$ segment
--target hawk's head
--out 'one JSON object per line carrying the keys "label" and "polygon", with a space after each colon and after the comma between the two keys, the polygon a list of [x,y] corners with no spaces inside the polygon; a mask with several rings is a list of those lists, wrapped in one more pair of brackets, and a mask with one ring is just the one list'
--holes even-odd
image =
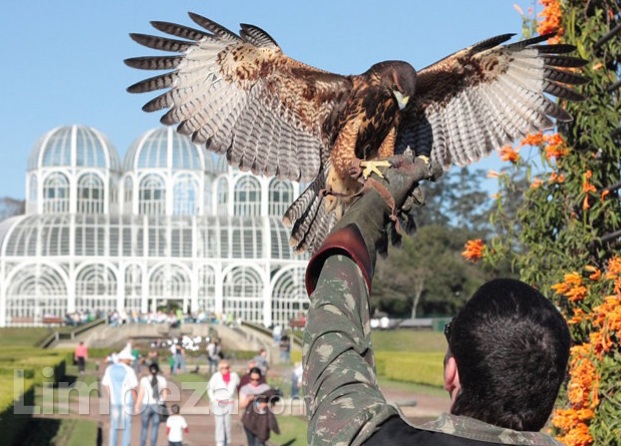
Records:
{"label": "hawk's head", "polygon": [[401,61],[386,61],[373,65],[369,71],[374,75],[379,82],[381,86],[389,90],[394,97],[400,110],[404,109],[410,98],[414,95],[416,79],[416,71],[409,63]]}

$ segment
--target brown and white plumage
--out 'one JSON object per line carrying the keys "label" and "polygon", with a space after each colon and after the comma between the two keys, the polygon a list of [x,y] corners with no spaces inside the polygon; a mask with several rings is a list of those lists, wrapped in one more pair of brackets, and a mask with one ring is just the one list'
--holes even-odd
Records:
{"label": "brown and white plumage", "polygon": [[511,38],[513,34],[506,34],[483,41],[451,55],[418,72],[415,100],[407,107],[398,132],[397,154],[409,146],[418,153],[428,154],[447,170],[453,163],[462,166],[471,164],[492,151],[530,133],[550,128],[554,125],[550,118],[555,118],[560,121],[571,121],[571,117],[559,104],[551,101],[545,94],[569,100],[582,100],[583,96],[567,87],[567,85],[586,83],[586,78],[567,70],[585,65],[585,60],[564,55],[576,49],[570,45],[537,45],[551,36],[545,35],[508,45],[500,45]]}
{"label": "brown and white plumage", "polygon": [[338,218],[345,200],[340,199],[359,190],[361,184],[350,174],[358,160],[382,159],[410,148],[417,154],[430,156],[447,168],[452,164],[468,164],[522,135],[551,126],[550,117],[562,120],[570,119],[566,112],[546,97],[546,93],[568,99],[579,99],[579,95],[562,84],[582,84],[583,78],[564,69],[582,65],[584,61],[564,55],[574,48],[566,45],[538,45],[546,36],[505,46],[499,45],[511,35],[498,36],[456,53],[417,73],[407,62],[391,61],[378,63],[361,75],[343,76],[314,68],[287,57],[268,34],[253,25],[242,25],[238,35],[203,17],[190,13],[192,19],[202,30],[165,22],[151,22],[155,28],[176,38],[131,34],[134,40],[147,47],[180,54],[126,59],[128,65],[139,69],[172,70],[128,87],[129,92],[166,91],[143,106],[145,111],[168,109],[161,120],[165,125],[178,124],[178,131],[216,152],[225,154],[231,165],[258,174],[311,183],[307,190],[292,204],[284,218],[292,227],[292,244],[299,250],[315,250]]}

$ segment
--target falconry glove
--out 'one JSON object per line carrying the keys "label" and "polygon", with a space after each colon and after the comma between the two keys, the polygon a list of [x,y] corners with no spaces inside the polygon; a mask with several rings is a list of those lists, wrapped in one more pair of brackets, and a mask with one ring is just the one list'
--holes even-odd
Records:
{"label": "falconry glove", "polygon": [[[390,167],[380,168],[383,178],[375,175],[369,178],[361,195],[347,210],[328,236],[323,244],[311,259],[307,268],[306,281],[309,296],[314,289],[317,279],[325,261],[329,256],[340,253],[351,258],[360,266],[370,290],[377,252],[386,253],[390,233],[393,243],[398,243],[401,237],[399,227],[403,225],[405,230],[410,232],[414,227],[411,213],[414,206],[421,206],[424,202],[424,195],[418,185],[421,180],[434,180],[440,177],[443,172],[441,166],[418,158],[413,161],[411,156],[405,154],[389,158]],[[399,220],[405,222],[400,225]]]}

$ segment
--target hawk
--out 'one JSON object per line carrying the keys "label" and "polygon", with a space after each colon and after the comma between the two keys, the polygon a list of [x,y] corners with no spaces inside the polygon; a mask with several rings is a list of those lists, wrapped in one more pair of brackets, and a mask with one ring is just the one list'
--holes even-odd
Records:
{"label": "hawk", "polygon": [[167,71],[128,87],[130,93],[166,90],[145,104],[143,110],[150,112],[167,109],[160,121],[166,125],[178,124],[176,131],[218,153],[225,154],[230,165],[255,174],[309,183],[308,187],[291,205],[284,216],[284,222],[291,226],[291,244],[298,251],[313,251],[318,248],[353,196],[360,192],[367,176],[381,160],[410,149],[418,156],[427,157],[448,169],[452,164],[465,166],[520,137],[554,126],[552,119],[569,122],[572,117],[548,96],[569,100],[582,100],[582,96],[571,88],[587,80],[572,70],[585,64],[585,60],[567,55],[576,48],[566,44],[542,45],[550,34],[504,45],[514,34],[505,34],[488,39],[457,52],[417,72],[408,62],[387,60],[376,64],[360,75],[341,75],[318,69],[288,57],[268,33],[253,25],[242,24],[238,34],[198,14],[188,13],[200,29],[159,21],[151,22],[154,28],[173,37],[130,33],[132,39],[143,46],[174,54],[128,58],[124,63],[138,69]]}

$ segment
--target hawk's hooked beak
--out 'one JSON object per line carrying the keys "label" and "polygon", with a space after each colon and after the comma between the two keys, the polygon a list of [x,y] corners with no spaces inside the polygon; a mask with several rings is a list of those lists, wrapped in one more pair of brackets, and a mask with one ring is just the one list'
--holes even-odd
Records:
{"label": "hawk's hooked beak", "polygon": [[400,92],[396,90],[393,90],[393,93],[397,101],[398,106],[400,110],[402,110],[406,107],[410,97],[405,95]]}

